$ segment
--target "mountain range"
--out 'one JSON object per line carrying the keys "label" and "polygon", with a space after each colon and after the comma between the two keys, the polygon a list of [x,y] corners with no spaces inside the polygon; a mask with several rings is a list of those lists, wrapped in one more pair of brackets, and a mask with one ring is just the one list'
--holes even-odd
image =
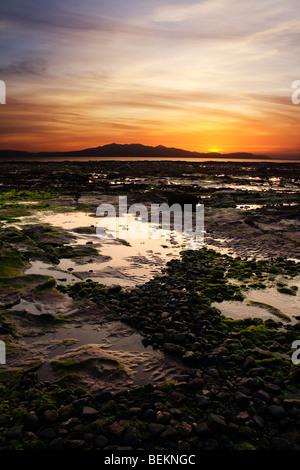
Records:
{"label": "mountain range", "polygon": [[75,151],[55,152],[38,152],[36,153],[24,151],[10,150],[0,150],[0,160],[13,160],[17,159],[28,160],[61,157],[71,158],[82,157],[120,157],[143,158],[211,158],[250,159],[269,159],[269,156],[261,155],[256,155],[251,153],[241,152],[223,154],[216,152],[202,153],[167,147],[160,145],[153,147],[140,144],[119,144],[113,143],[107,145]]}

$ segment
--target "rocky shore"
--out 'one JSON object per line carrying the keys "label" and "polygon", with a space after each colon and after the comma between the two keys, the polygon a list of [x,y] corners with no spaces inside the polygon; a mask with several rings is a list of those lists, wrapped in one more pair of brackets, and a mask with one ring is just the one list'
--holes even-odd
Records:
{"label": "rocky shore", "polygon": [[[281,271],[293,277],[299,273],[299,264],[281,259],[263,262],[238,262],[207,249],[184,253],[181,260],[170,261],[163,275],[138,288],[127,291],[100,286],[96,283],[78,283],[60,290],[77,299],[88,299],[99,305],[105,305],[106,309],[143,333],[145,343],[162,350],[168,355],[176,356],[189,366],[189,373],[159,385],[149,384],[112,393],[109,389],[103,389],[99,380],[99,390],[92,394],[84,387],[76,386],[76,364],[61,364],[63,372],[60,379],[54,383],[38,382],[36,371],[17,371],[13,374],[2,374],[1,395],[1,449],[64,450],[69,449],[140,450],[165,450],[181,452],[208,450],[298,450],[300,446],[300,419],[299,366],[294,364],[291,359],[293,341],[299,337],[299,323],[291,325],[283,321],[253,319],[241,320],[225,319],[217,309],[211,307],[211,302],[220,295],[226,298],[237,298],[241,296],[240,288],[231,286],[224,272],[239,278],[247,277],[247,270],[260,275]],[[206,286],[205,292],[200,288],[203,281]]]}
{"label": "rocky shore", "polygon": [[[247,292],[251,289],[264,292],[270,286],[287,299],[299,299],[297,283],[300,275],[298,164],[247,164],[162,162],[150,165],[146,162],[98,162],[26,163],[3,163],[0,178],[0,334],[6,344],[10,364],[0,367],[0,450],[33,450],[162,451],[186,453],[208,450],[300,450],[300,365],[295,344],[300,338],[300,314],[290,315],[284,310],[256,301],[269,315],[269,319],[255,318],[234,319],[221,314],[222,302],[231,301],[244,305]],[[125,191],[130,202],[163,202],[189,194],[206,202],[206,243],[219,248],[218,252],[207,247],[182,252],[180,257],[170,260],[157,276],[132,288],[123,288],[119,285],[103,285],[90,278],[83,280],[76,278],[76,272],[59,273],[62,283],[50,276],[24,273],[33,261],[46,262],[58,267],[62,257],[80,267],[84,260],[108,260],[91,244],[72,244],[73,237],[66,230],[38,222],[25,223],[23,217],[51,209],[58,214],[70,211],[94,210],[99,201],[114,200]],[[34,341],[70,325],[108,327],[113,321],[120,326],[117,335],[129,328],[141,335],[142,345],[181,365],[172,380],[150,381],[144,385],[134,385],[124,355],[114,356],[96,344],[79,347],[72,337],[63,339],[64,352],[49,359],[55,378],[41,381],[40,370],[45,361],[45,353]],[[250,178],[259,178],[260,190],[238,190],[235,185],[249,185]],[[239,209],[236,204],[260,204],[257,210]],[[92,227],[78,227],[74,233],[90,233]],[[279,178],[281,187],[272,188]],[[48,352],[60,342],[53,341]],[[232,254],[221,254],[223,248]],[[26,310],[29,305],[38,311]],[[219,188],[220,184],[234,187]],[[71,274],[74,282],[67,283]]]}

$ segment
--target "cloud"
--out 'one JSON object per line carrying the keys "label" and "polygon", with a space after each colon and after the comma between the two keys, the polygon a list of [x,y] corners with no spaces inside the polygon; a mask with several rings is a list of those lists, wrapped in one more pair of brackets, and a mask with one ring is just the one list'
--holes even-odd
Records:
{"label": "cloud", "polygon": [[298,0],[253,0],[247,3],[234,0],[201,0],[197,1],[169,0],[154,0],[150,2],[111,0],[27,0],[11,0],[2,6],[2,57],[1,78],[7,78],[7,103],[4,114],[6,136],[12,135],[18,140],[31,138],[41,145],[52,144],[46,132],[62,141],[64,134],[67,146],[74,135],[96,140],[97,132],[118,136],[131,135],[168,135],[171,140],[172,127],[174,138],[187,132],[195,138],[209,129],[210,138],[222,128],[231,133],[255,134],[266,128],[271,130],[272,115],[276,122],[273,129],[281,122],[287,132],[293,133],[292,127],[297,120],[296,109],[289,109],[289,88],[292,81],[300,78],[298,65],[299,7]]}
{"label": "cloud", "polygon": [[15,75],[19,77],[28,74],[33,75],[37,75],[39,76],[44,75],[47,70],[47,61],[43,59],[24,59],[22,60],[17,60],[13,61],[7,65],[0,68],[0,74],[6,76]]}

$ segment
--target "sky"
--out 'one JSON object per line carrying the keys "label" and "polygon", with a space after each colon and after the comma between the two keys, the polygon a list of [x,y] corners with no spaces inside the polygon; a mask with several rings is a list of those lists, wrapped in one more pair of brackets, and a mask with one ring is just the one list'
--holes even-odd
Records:
{"label": "sky", "polygon": [[96,147],[114,142],[122,144],[139,143],[146,145],[161,145],[202,152],[218,151],[222,153],[242,151],[258,154],[300,154],[300,106],[292,102],[293,82],[300,79],[299,39],[300,35],[300,0],[146,0],[7,0],[2,2],[0,22],[0,79],[6,84],[6,104],[0,104],[0,148],[33,151],[65,151]]}

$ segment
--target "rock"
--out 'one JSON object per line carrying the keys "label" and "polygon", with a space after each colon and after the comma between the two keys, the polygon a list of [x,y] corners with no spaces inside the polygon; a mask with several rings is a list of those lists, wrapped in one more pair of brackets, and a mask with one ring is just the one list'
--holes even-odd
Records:
{"label": "rock", "polygon": [[251,374],[253,377],[258,376],[259,376],[263,377],[266,373],[266,369],[263,367],[255,367],[257,368],[252,368],[251,370]]}
{"label": "rock", "polygon": [[98,411],[97,410],[93,408],[88,406],[84,406],[81,416],[84,419],[88,420],[92,420],[96,419],[98,415]]}
{"label": "rock", "polygon": [[58,451],[59,451],[63,450],[64,446],[64,440],[60,437],[59,437],[52,440],[49,445],[49,450]]}
{"label": "rock", "polygon": [[253,420],[256,425],[260,428],[263,429],[264,425],[264,419],[259,415],[255,415],[254,417],[253,415]]}
{"label": "rock", "polygon": [[220,432],[224,432],[225,431],[227,427],[224,417],[213,413],[209,415],[207,422],[208,427],[214,431]]}
{"label": "rock", "polygon": [[126,430],[122,437],[121,441],[121,445],[124,446],[129,446],[135,448],[136,448],[140,445],[140,441],[138,438],[137,433],[135,429],[129,428],[130,429],[126,429]]}
{"label": "rock", "polygon": [[24,427],[23,425],[15,425],[9,429],[7,433],[7,438],[10,439],[21,440],[23,435]]}
{"label": "rock", "polygon": [[176,335],[175,333],[174,339],[175,343],[185,344],[183,343],[185,343],[187,338],[187,334],[185,333],[177,333]]}
{"label": "rock", "polygon": [[47,410],[43,413],[42,418],[45,423],[53,423],[57,421],[58,419],[58,414],[56,410],[52,409],[48,410]]}
{"label": "rock", "polygon": [[58,411],[59,417],[62,419],[67,419],[74,415],[75,411],[74,406],[71,404],[67,404],[69,405],[65,405],[59,408]]}
{"label": "rock", "polygon": [[271,441],[272,449],[278,451],[285,451],[294,450],[294,448],[293,444],[286,439],[284,438],[278,437],[274,437]]}
{"label": "rock", "polygon": [[268,413],[273,417],[277,419],[278,419],[282,418],[285,414],[285,409],[280,406],[276,405],[272,405],[268,407]]}
{"label": "rock", "polygon": [[211,368],[207,370],[206,373],[210,376],[217,379],[218,378],[220,377],[219,371],[215,368]]}
{"label": "rock", "polygon": [[248,412],[246,411],[242,411],[244,412],[239,413],[237,416],[238,421],[242,423],[244,423],[250,419],[250,416]]}
{"label": "rock", "polygon": [[211,430],[208,427],[206,423],[203,422],[198,425],[197,424],[196,432],[200,439],[205,439],[211,437],[213,434]]}
{"label": "rock", "polygon": [[82,440],[78,440],[74,439],[76,440],[71,440],[67,442],[67,448],[71,450],[78,450],[84,447],[85,442]]}
{"label": "rock", "polygon": [[184,441],[180,441],[178,444],[177,449],[178,451],[183,453],[184,452],[190,452],[192,447],[190,443]]}
{"label": "rock", "polygon": [[53,440],[56,436],[56,434],[55,430],[51,427],[45,427],[47,428],[43,428],[39,433],[39,438],[43,440],[49,441]]}
{"label": "rock", "polygon": [[212,451],[219,450],[219,444],[217,440],[215,439],[207,439],[204,444],[204,445],[203,449],[208,451]]}
{"label": "rock", "polygon": [[112,393],[109,391],[106,391],[99,393],[95,396],[95,400],[101,404],[106,403],[112,399],[113,397]]}
{"label": "rock", "polygon": [[166,428],[166,426],[162,424],[156,423],[150,423],[148,428],[151,435],[155,436],[155,437],[160,435]]}
{"label": "rock", "polygon": [[138,407],[133,407],[128,410],[128,414],[130,418],[137,417],[135,418],[140,417],[142,416],[142,409]]}
{"label": "rock", "polygon": [[237,391],[235,395],[236,402],[240,405],[247,406],[249,405],[250,399],[248,395],[244,394],[241,392]]}
{"label": "rock", "polygon": [[68,430],[72,429],[77,425],[81,422],[80,421],[77,417],[73,416],[73,417],[69,419],[65,422],[63,424],[64,428]]}
{"label": "rock", "polygon": [[199,408],[204,409],[208,407],[210,403],[210,402],[209,398],[202,396],[198,396],[196,400],[196,403]]}
{"label": "rock", "polygon": [[265,383],[264,387],[267,393],[270,393],[272,395],[277,395],[281,393],[281,389],[278,385]]}
{"label": "rock", "polygon": [[178,438],[179,434],[177,430],[173,427],[171,426],[167,426],[167,427],[162,433],[160,436],[161,439],[166,440],[175,440]]}
{"label": "rock", "polygon": [[172,401],[178,404],[180,404],[186,402],[187,398],[185,394],[176,391],[172,391],[169,396]]}
{"label": "rock", "polygon": [[265,403],[269,403],[271,401],[271,397],[270,396],[267,392],[263,390],[259,390],[257,393],[257,398],[265,402]]}
{"label": "rock", "polygon": [[179,346],[173,343],[165,343],[163,347],[163,348],[166,353],[173,354],[177,354],[175,355],[181,354],[182,350]]}
{"label": "rock", "polygon": [[148,409],[144,411],[143,416],[143,420],[151,422],[151,421],[155,421],[157,413],[152,409]]}
{"label": "rock", "polygon": [[120,320],[125,322],[130,320],[131,317],[127,314],[122,314],[120,318]]}
{"label": "rock", "polygon": [[108,443],[108,439],[104,436],[102,435],[95,437],[95,441],[94,444],[96,448],[102,448],[106,447]]}
{"label": "rock", "polygon": [[243,394],[250,396],[251,394],[251,393],[250,389],[244,386],[238,386],[237,389],[237,391],[241,392]]}
{"label": "rock", "polygon": [[168,412],[158,412],[156,418],[156,422],[162,424],[167,424],[169,423],[171,418],[171,414]]}
{"label": "rock", "polygon": [[227,430],[227,434],[231,439],[235,439],[238,434],[239,428],[237,424],[231,422],[231,423],[228,424]]}
{"label": "rock", "polygon": [[123,433],[125,430],[124,426],[121,425],[117,422],[113,422],[108,428],[110,434],[116,437],[120,437]]}
{"label": "rock", "polygon": [[249,356],[245,359],[244,364],[244,369],[247,370],[254,368],[256,365],[256,363],[254,359],[252,358],[254,357]]}
{"label": "rock", "polygon": [[188,388],[190,388],[194,390],[201,389],[203,389],[202,388],[204,384],[204,380],[200,378],[197,377],[192,379],[188,382]]}
{"label": "rock", "polygon": [[35,412],[33,411],[31,411],[27,416],[25,420],[25,428],[30,431],[36,431],[39,427],[40,426],[39,419]]}

